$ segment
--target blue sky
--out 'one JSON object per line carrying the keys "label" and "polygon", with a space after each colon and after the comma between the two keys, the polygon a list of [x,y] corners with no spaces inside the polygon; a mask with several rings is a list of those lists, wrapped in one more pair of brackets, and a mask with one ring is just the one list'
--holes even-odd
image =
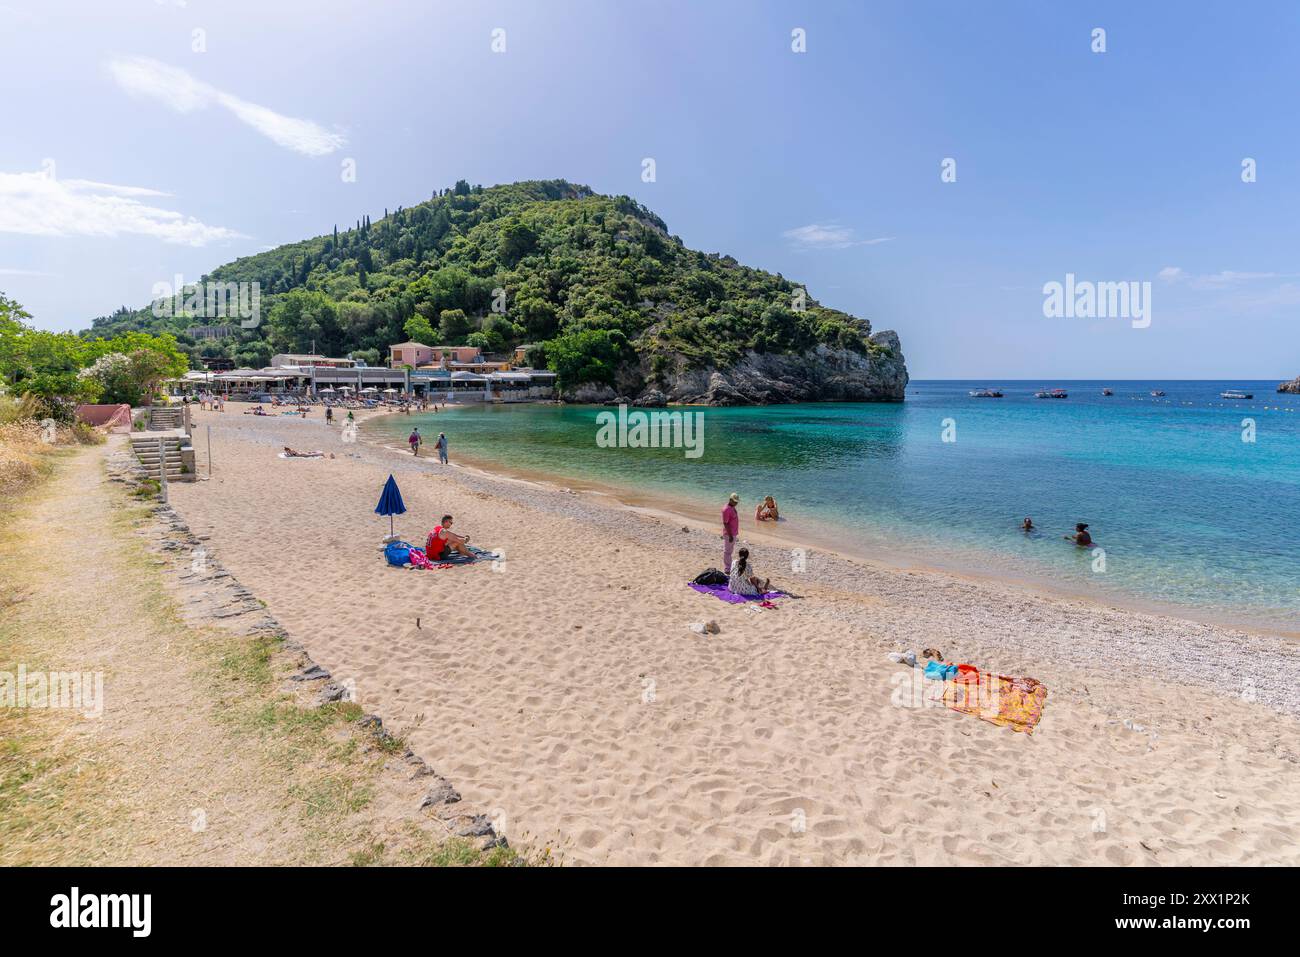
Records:
{"label": "blue sky", "polygon": [[[43,328],[80,328],[119,305],[147,304],[154,283],[198,276],[223,262],[419,201],[459,178],[484,184],[557,176],[644,201],[687,243],[804,281],[815,298],[900,332],[913,378],[1291,378],[1300,372],[1300,131],[1295,106],[1300,77],[1300,7],[1288,3],[778,2],[257,2],[238,0],[0,0],[0,289],[25,304]],[[1070,273],[1085,281],[1151,281],[1151,326],[1137,330],[1125,319],[1045,318],[1043,286]],[[957,182],[940,182],[940,163],[955,158]],[[1257,182],[1242,183],[1241,162],[1256,160]],[[807,53],[791,51],[793,29],[805,29]],[[1091,52],[1095,27],[1106,29],[1106,53]],[[643,158],[656,160],[656,182],[642,182]],[[505,53],[492,52],[495,28],[505,29]],[[344,160],[356,161],[355,183],[340,176]]]}

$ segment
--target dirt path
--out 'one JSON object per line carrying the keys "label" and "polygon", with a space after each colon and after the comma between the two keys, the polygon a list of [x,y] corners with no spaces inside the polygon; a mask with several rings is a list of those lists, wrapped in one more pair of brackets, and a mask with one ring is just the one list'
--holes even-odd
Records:
{"label": "dirt path", "polygon": [[[435,863],[477,861],[477,848],[447,845],[446,828],[411,819],[421,794],[411,772],[392,773],[400,741],[377,742],[360,731],[356,705],[306,706],[284,691],[283,654],[271,638],[189,623],[165,572],[192,559],[151,548],[158,524],[149,506],[105,478],[104,459],[116,446],[69,452],[52,479],[0,520],[0,683],[7,673],[15,690],[21,666],[28,676],[71,671],[87,676],[80,707],[5,706],[0,685],[0,865],[155,864],[253,865],[407,861]],[[102,702],[92,693],[102,674]]]}

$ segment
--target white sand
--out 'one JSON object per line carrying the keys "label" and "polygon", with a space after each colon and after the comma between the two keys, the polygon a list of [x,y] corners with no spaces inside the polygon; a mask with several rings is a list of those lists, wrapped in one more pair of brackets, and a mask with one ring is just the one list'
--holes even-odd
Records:
{"label": "white sand", "polygon": [[[730,606],[687,589],[683,582],[721,558],[716,531],[625,509],[606,499],[438,466],[436,459],[343,442],[320,418],[245,417],[233,403],[225,414],[199,413],[196,443],[203,475],[205,424],[213,425],[213,480],[170,487],[174,506],[232,570],[336,678],[355,678],[363,706],[410,733],[411,746],[519,844],[552,842],[567,863],[849,864],[1300,864],[1300,757],[1296,643],[926,571],[896,571],[813,552],[803,573],[790,572],[788,551],[760,544],[753,549],[758,568],[801,596],[772,611]],[[1044,719],[1031,738],[940,707],[906,707],[913,671],[885,660],[891,649],[931,647],[984,669],[1036,677],[1050,689]],[[376,548],[389,526],[372,509],[391,470],[409,508],[397,530],[417,545],[445,511],[476,544],[505,550],[505,563],[422,572],[389,569]],[[334,459],[280,460],[284,445],[334,452]],[[694,635],[687,623],[711,619],[722,627],[719,635]],[[742,539],[755,527],[742,516]]]}

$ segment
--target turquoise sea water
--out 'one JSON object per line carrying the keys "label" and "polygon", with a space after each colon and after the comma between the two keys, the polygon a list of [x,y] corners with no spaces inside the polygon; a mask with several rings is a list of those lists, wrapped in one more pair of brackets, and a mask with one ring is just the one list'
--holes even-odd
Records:
{"label": "turquoise sea water", "polygon": [[[443,414],[377,420],[370,428],[391,436],[405,436],[414,423],[431,439],[446,430],[452,450],[489,463],[635,490],[643,496],[718,508],[733,489],[742,495],[742,527],[751,527],[754,502],[765,493],[775,496],[786,519],[780,531],[797,537],[803,527],[849,551],[871,555],[874,550],[959,569],[1053,585],[1073,593],[1171,606],[1208,619],[1300,631],[1300,396],[1276,394],[1276,382],[1135,381],[918,381],[909,386],[905,404],[821,404],[697,410],[704,415],[704,454],[691,460],[680,450],[597,447],[597,406],[462,407]],[[1105,550],[1105,571],[1096,571],[1095,555],[1061,540],[1077,521],[1089,522],[1096,544]],[[1034,391],[1059,386],[1069,390],[1068,400],[1035,399]],[[1255,394],[1252,401],[1224,401],[1218,393],[1236,387]],[[1004,399],[971,398],[969,389],[999,387]],[[1029,515],[1042,532],[1027,537],[1017,526]],[[1254,421],[1254,442],[1242,441],[1246,418]],[[955,442],[942,441],[946,418],[955,426]]]}

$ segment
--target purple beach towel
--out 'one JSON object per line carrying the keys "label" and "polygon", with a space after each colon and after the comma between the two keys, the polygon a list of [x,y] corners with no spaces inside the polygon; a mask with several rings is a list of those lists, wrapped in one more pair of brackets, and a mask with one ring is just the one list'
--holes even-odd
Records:
{"label": "purple beach towel", "polygon": [[760,602],[765,600],[769,601],[779,598],[787,597],[784,593],[777,591],[769,592],[755,596],[743,596],[732,592],[726,585],[701,585],[693,583],[688,583],[689,587],[701,593],[709,595],[731,604],[743,604],[750,601]]}

